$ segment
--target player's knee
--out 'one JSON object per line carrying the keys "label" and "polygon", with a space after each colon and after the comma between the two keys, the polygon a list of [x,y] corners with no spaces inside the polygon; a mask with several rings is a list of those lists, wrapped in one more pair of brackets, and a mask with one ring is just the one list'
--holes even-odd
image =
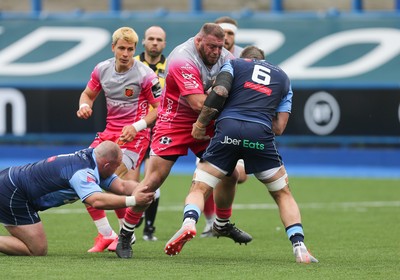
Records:
{"label": "player's knee", "polygon": [[[280,173],[278,173],[281,168],[282,167],[275,167],[277,168],[272,168],[272,169],[257,173],[255,175],[257,179],[264,183],[267,188],[269,192],[275,192],[281,190],[287,186],[288,184],[288,177],[284,167]],[[280,174],[281,172],[282,174],[279,178],[272,181],[271,178],[275,177]]]}
{"label": "player's knee", "polygon": [[216,186],[221,180],[215,176],[207,172],[200,169],[196,168],[193,179],[193,181],[203,182],[209,186],[214,189]]}
{"label": "player's knee", "polygon": [[47,245],[41,245],[43,246],[39,246],[36,248],[30,249],[30,252],[32,256],[46,256],[48,251],[48,249]]}

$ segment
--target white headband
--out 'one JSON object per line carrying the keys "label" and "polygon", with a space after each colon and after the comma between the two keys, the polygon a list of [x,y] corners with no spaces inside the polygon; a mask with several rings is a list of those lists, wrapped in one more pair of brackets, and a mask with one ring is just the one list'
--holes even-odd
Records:
{"label": "white headband", "polygon": [[235,35],[237,31],[237,27],[233,24],[229,23],[220,23],[219,25],[222,29],[226,30],[224,29],[228,29],[231,30]]}

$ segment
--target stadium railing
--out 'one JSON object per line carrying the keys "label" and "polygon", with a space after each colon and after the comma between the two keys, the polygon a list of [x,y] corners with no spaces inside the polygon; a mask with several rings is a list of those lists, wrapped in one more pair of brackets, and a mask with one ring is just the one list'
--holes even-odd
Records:
{"label": "stadium railing", "polygon": [[[108,11],[104,12],[75,10],[74,12],[64,13],[51,13],[43,10],[43,0],[30,0],[30,12],[12,12],[5,10],[0,10],[0,18],[16,18],[20,17],[27,18],[58,17],[62,17],[67,15],[91,17],[119,17],[123,12],[125,17],[136,16],[140,13],[140,16],[148,17],[160,16],[160,17],[169,15],[176,16],[176,13],[163,9],[154,8],[154,11],[146,13],[142,11],[129,11],[123,10],[123,6],[124,0],[108,0]],[[361,13],[365,14],[380,13],[391,13],[400,14],[400,0],[393,0],[393,9],[388,11],[384,10],[379,10],[369,11],[364,8],[366,0],[348,0],[351,4],[349,14],[357,14]],[[285,0],[274,0],[266,1],[264,2],[268,2],[269,11],[251,11],[248,9],[244,9],[241,12],[242,16],[249,16],[257,14],[257,12],[266,13],[283,14],[289,12],[285,7]],[[203,0],[188,0],[188,10],[183,14],[202,15],[216,11],[205,10]],[[327,11],[327,15],[334,16],[346,14],[339,12],[336,8],[332,8]],[[297,14],[304,14],[304,12],[311,12],[311,14],[316,14],[316,11],[307,11],[299,9],[293,12]]]}
{"label": "stadium railing", "polygon": [[[306,146],[310,144],[324,146],[337,146],[352,147],[373,146],[400,147],[400,138],[388,136],[320,136],[289,136],[281,136],[278,141],[284,145]],[[90,142],[93,138],[93,134],[79,134],[79,138],[76,134],[67,134],[63,133],[57,134],[52,134],[32,133],[24,136],[17,136],[9,134],[0,135],[0,144],[8,143],[17,144],[33,144],[37,143],[46,144],[77,144]],[[35,18],[39,19],[45,17],[61,18],[66,16],[70,17],[72,13],[55,13],[43,12],[43,0],[30,0],[30,9],[27,13],[21,12],[12,12],[5,10],[0,10],[0,18]],[[123,11],[122,6],[124,0],[108,0],[108,12],[101,12],[75,11],[73,16],[102,17],[119,17]],[[393,0],[393,10],[389,11],[368,11],[364,9],[365,0],[350,0],[351,4],[350,14],[356,15],[361,13],[365,15],[376,13],[386,13],[400,16],[400,0]],[[211,12],[203,8],[203,0],[187,0],[189,3],[189,8],[184,15],[186,16],[195,14],[203,16]],[[288,15],[284,5],[285,0],[269,0],[269,11],[261,11],[261,13],[270,13]],[[145,13],[141,12],[141,16],[147,17],[164,16],[174,14],[163,11],[156,11]],[[246,11],[242,11],[242,16],[256,16],[257,12]],[[316,11],[295,11],[294,13],[302,16],[309,12],[316,15]],[[124,16],[136,15],[140,12],[129,12],[125,11]],[[333,10],[329,15],[333,16],[344,13],[338,13]]]}

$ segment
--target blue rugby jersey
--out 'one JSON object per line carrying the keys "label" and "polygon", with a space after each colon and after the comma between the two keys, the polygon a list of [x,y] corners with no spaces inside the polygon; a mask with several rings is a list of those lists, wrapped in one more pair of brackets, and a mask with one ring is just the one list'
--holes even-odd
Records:
{"label": "blue rugby jersey", "polygon": [[272,128],[272,117],[278,112],[291,112],[292,98],[293,94],[289,78],[283,70],[276,66],[271,64],[264,60],[237,59],[226,62],[222,67],[220,71],[228,71],[233,77],[232,87],[223,109],[216,122],[222,119],[227,118],[256,122]]}
{"label": "blue rugby jersey", "polygon": [[100,178],[93,150],[93,148],[88,148],[69,154],[64,154],[51,157],[34,163],[21,166],[13,167],[9,168],[9,177],[15,187],[24,193],[28,201],[31,202],[37,211],[59,206],[76,201],[78,199],[84,201],[87,197],[96,192],[102,192],[102,188],[107,190],[112,182],[117,176],[114,174],[106,179]]}

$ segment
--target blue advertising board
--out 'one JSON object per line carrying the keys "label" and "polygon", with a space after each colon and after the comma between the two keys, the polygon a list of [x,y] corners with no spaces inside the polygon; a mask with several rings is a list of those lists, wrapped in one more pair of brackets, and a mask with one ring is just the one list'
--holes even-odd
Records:
{"label": "blue advertising board", "polygon": [[[345,135],[400,136],[400,21],[398,17],[387,17],[365,18],[361,17],[333,18],[265,17],[238,18],[240,27],[236,36],[237,42],[240,46],[255,45],[266,51],[266,59],[282,67],[291,78],[294,91],[293,116],[285,134],[292,135]],[[198,17],[190,18],[181,17],[176,19],[166,18],[121,18],[87,19],[83,18],[38,20],[32,19],[17,20],[13,19],[0,21],[0,112],[6,112],[0,114],[0,135],[8,134],[21,135],[32,133],[79,133],[100,130],[103,123],[94,121],[84,124],[74,119],[79,96],[88,81],[93,67],[99,62],[111,56],[111,36],[113,31],[122,26],[132,26],[141,39],[146,28],[152,25],[160,25],[167,31],[166,55],[177,45],[196,34],[203,23],[215,19]],[[58,121],[67,117],[72,120],[68,125],[60,126]],[[98,108],[100,116],[105,113],[104,108]],[[139,43],[137,53],[144,51]]]}

